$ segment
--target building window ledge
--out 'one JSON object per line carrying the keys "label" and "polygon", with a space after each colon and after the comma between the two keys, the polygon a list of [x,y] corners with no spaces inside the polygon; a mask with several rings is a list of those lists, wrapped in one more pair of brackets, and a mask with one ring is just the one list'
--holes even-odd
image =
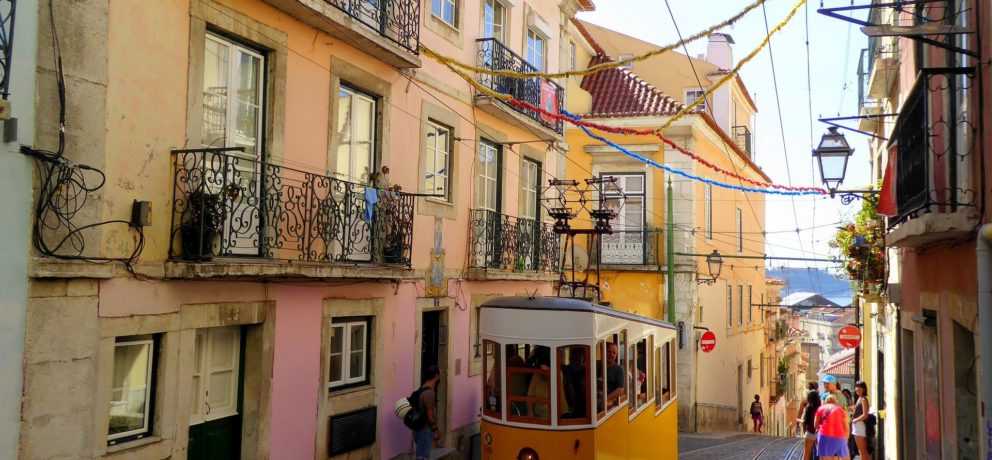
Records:
{"label": "building window ledge", "polygon": [[556,272],[548,272],[526,271],[522,272],[494,269],[471,268],[467,272],[467,279],[478,281],[525,281],[546,282],[557,281],[560,275]]}
{"label": "building window ledge", "polygon": [[238,260],[216,259],[210,262],[194,262],[170,261],[165,263],[165,277],[169,279],[340,279],[382,279],[393,280],[416,279],[420,276],[415,270],[403,267],[396,267],[373,265],[368,266],[312,263],[293,263],[265,260],[250,261]]}

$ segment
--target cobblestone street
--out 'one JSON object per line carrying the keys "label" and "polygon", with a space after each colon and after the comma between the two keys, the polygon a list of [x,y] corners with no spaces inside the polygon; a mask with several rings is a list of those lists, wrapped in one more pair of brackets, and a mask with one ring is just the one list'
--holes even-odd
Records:
{"label": "cobblestone street", "polygon": [[800,438],[787,438],[737,433],[723,433],[689,434],[684,433],[679,435],[679,458],[685,460],[719,459],[724,460],[797,460],[802,458],[802,446]]}

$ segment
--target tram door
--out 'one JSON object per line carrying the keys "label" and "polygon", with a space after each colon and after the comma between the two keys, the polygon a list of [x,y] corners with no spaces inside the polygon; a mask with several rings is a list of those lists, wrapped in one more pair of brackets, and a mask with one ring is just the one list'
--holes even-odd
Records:
{"label": "tram door", "polygon": [[446,364],[447,360],[447,314],[443,311],[425,311],[422,316],[421,357],[420,377],[421,381],[429,366],[438,366],[442,374],[442,378],[438,384],[436,390],[437,402],[436,411],[440,433],[446,433],[446,410],[447,390],[446,386],[447,374]]}

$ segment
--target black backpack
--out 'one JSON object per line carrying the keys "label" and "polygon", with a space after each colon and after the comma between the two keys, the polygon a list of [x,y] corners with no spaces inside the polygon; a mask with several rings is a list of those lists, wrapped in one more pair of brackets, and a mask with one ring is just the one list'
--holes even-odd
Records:
{"label": "black backpack", "polygon": [[413,431],[420,431],[427,424],[427,418],[420,404],[420,397],[425,388],[421,387],[414,391],[407,399],[410,405],[410,409],[403,418],[403,424]]}

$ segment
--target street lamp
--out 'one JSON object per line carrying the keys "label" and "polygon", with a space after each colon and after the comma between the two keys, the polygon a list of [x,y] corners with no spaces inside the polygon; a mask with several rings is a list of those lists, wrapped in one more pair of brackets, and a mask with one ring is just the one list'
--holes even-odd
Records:
{"label": "street lamp", "polygon": [[717,250],[713,250],[706,258],[707,267],[709,274],[709,278],[697,278],[697,284],[713,284],[719,277],[722,267],[723,260],[720,254]]}
{"label": "street lamp", "polygon": [[812,151],[812,155],[816,159],[820,169],[822,181],[827,188],[832,198],[840,191],[843,204],[847,204],[862,195],[877,194],[877,191],[867,190],[838,190],[840,184],[844,181],[849,158],[853,155],[855,149],[851,148],[843,134],[838,132],[838,127],[830,126],[827,133],[822,136],[818,147]]}

